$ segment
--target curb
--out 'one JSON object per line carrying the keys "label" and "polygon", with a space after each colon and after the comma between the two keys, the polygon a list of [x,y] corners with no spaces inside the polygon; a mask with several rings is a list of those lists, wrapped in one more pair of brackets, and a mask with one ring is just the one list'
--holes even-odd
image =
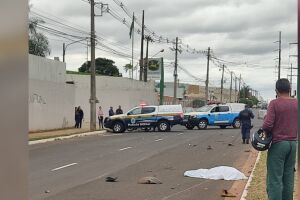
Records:
{"label": "curb", "polygon": [[241,197],[240,200],[246,200],[246,199],[248,192],[248,188],[250,185],[253,178],[253,174],[255,170],[256,166],[260,159],[261,153],[262,152],[259,152],[257,158],[256,157],[256,161],[255,163],[252,171],[249,177],[244,189]]}
{"label": "curb", "polygon": [[29,141],[28,144],[30,145],[39,144],[43,143],[50,142],[58,140],[68,139],[76,137],[81,137],[95,135],[99,134],[106,133],[106,130],[100,130],[102,131],[87,132],[85,133],[75,134],[67,136],[61,136],[52,138],[37,140],[33,141]]}

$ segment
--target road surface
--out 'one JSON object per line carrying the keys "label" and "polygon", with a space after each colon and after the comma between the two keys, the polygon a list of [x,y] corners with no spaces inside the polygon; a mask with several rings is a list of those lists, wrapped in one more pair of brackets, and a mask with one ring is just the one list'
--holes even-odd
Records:
{"label": "road surface", "polygon": [[[159,200],[171,200],[216,199],[221,199],[220,194],[222,189],[229,189],[233,183],[232,181],[216,181],[184,177],[183,173],[187,170],[202,168],[209,168],[222,165],[242,168],[249,155],[250,146],[241,144],[240,130],[231,128],[224,129],[212,128],[205,130],[187,130],[182,126],[173,127],[172,132],[163,133],[157,132],[136,132],[120,134],[107,134],[103,136],[89,136],[58,141],[43,144],[31,145],[29,149],[30,167],[29,180],[30,200],[47,199],[80,200],[84,199],[111,200]],[[137,184],[138,179],[146,176],[154,176],[161,180],[164,184],[156,185],[147,185]],[[107,176],[118,177],[118,182],[114,183],[104,182]],[[210,145],[212,150],[206,149]]]}

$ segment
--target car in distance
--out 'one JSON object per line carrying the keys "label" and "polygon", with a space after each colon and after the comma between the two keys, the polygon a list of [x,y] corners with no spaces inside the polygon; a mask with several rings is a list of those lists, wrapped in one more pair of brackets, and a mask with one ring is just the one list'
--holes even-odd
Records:
{"label": "car in distance", "polygon": [[153,129],[158,128],[158,130],[163,132],[170,131],[172,126],[182,123],[183,117],[183,110],[181,105],[161,105],[157,106],[142,106],[136,107],[128,111],[126,114],[116,115],[105,118],[104,123],[105,128],[111,130],[115,133],[121,133],[127,130],[137,129],[139,128],[147,130],[153,128]]}

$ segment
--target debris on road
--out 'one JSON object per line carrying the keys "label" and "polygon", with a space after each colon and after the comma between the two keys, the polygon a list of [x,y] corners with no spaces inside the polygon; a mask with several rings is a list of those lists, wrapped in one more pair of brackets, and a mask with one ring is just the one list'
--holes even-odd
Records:
{"label": "debris on road", "polygon": [[216,167],[209,169],[202,169],[186,171],[184,174],[184,176],[196,178],[200,178],[216,180],[238,180],[247,179],[247,178],[243,173],[236,169],[232,167],[224,166],[218,166],[220,167]]}
{"label": "debris on road", "polygon": [[213,148],[209,145],[208,144],[207,150],[212,150]]}
{"label": "debris on road", "polygon": [[118,177],[106,177],[106,182],[116,182]]}
{"label": "debris on road", "polygon": [[231,143],[229,143],[228,146],[235,146]]}
{"label": "debris on road", "polygon": [[50,191],[49,190],[45,190],[45,193],[50,193]]}
{"label": "debris on road", "polygon": [[138,182],[140,184],[162,184],[162,183],[158,178],[154,177],[145,177],[141,178]]}
{"label": "debris on road", "polygon": [[225,189],[223,189],[221,195],[221,197],[235,197],[237,196],[229,192]]}

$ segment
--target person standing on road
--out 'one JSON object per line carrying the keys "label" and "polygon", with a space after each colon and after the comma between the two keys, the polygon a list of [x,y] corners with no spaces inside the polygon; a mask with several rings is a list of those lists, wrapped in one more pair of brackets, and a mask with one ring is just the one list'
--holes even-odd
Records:
{"label": "person standing on road", "polygon": [[79,118],[79,128],[83,127],[82,126],[82,122],[84,117],[84,113],[80,106],[78,106]]}
{"label": "person standing on road", "polygon": [[99,128],[99,129],[103,129],[103,121],[104,115],[102,109],[102,108],[103,107],[99,106],[98,114]]}
{"label": "person standing on road", "polygon": [[239,114],[239,118],[241,122],[241,126],[242,140],[244,145],[245,143],[249,144],[250,134],[250,129],[252,128],[251,119],[255,118],[254,117],[254,115],[252,111],[250,110],[248,105],[245,105],[245,109],[240,112]]}
{"label": "person standing on road", "polygon": [[119,114],[123,114],[123,109],[122,111],[120,104],[117,110],[116,109],[116,114],[119,115]]}
{"label": "person standing on road", "polygon": [[290,86],[288,79],[279,79],[276,83],[276,87],[277,99],[271,101],[268,107],[266,116],[263,125],[263,130],[272,135],[272,144],[267,153],[267,191],[269,200],[293,200],[294,180],[294,171],[296,156],[296,152],[298,128],[297,122],[298,120],[298,103],[297,99],[292,98],[289,96]]}
{"label": "person standing on road", "polygon": [[113,116],[114,114],[113,107],[110,107],[109,112],[109,116]]}

